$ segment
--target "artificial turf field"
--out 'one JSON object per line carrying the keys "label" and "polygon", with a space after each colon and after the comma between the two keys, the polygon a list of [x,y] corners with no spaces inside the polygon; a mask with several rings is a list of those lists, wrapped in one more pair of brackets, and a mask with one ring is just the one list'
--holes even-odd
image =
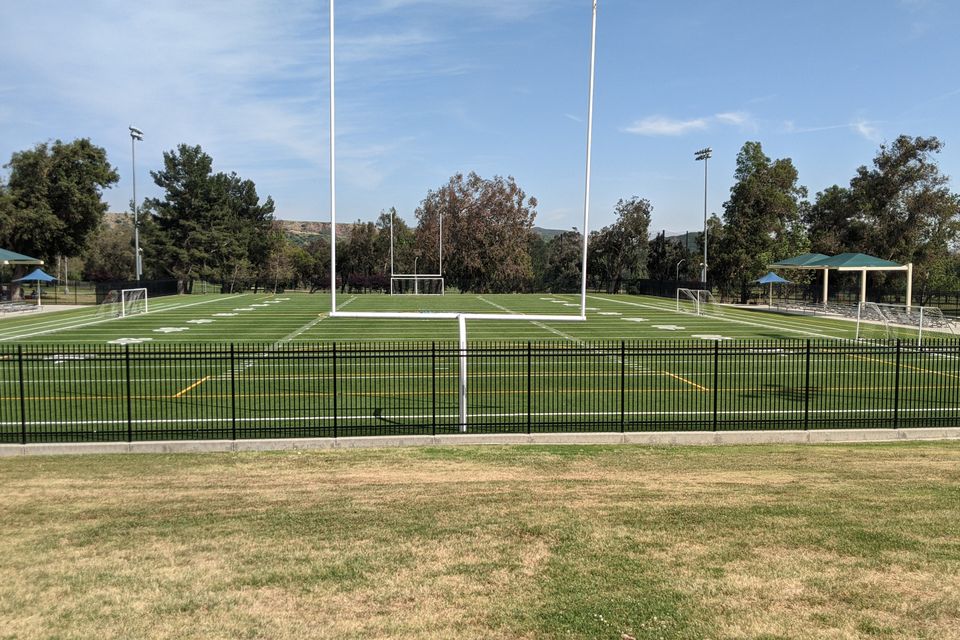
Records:
{"label": "artificial turf field", "polygon": [[[449,433],[459,426],[457,325],[451,320],[377,320],[327,317],[328,295],[196,295],[154,299],[147,314],[118,318],[93,308],[0,320],[0,438],[3,442],[414,434]],[[960,421],[960,345],[935,342],[919,350],[909,338],[898,354],[889,345],[855,340],[853,322],[725,308],[716,315],[679,314],[672,299],[590,294],[587,322],[468,321],[467,401],[470,429],[485,432],[655,430],[926,426],[949,426]],[[362,311],[448,311],[543,314],[576,313],[577,296],[452,294],[442,297],[338,296],[339,309]]]}
{"label": "artificial turf field", "polygon": [[[100,309],[89,308],[52,314],[25,315],[0,319],[0,342],[103,345],[121,342],[186,343],[266,342],[284,344],[315,343],[319,341],[351,342],[457,340],[457,322],[448,320],[379,320],[324,317],[330,306],[329,294],[287,294],[195,295],[158,298],[150,301],[150,313],[123,318],[103,315]],[[644,296],[588,294],[587,322],[526,322],[469,321],[468,332],[470,341],[618,340],[647,339],[671,340],[682,339],[702,340],[701,336],[737,339],[855,339],[855,324],[848,321],[724,308],[721,315],[696,316],[688,313],[677,313],[675,300]],[[346,311],[450,311],[499,314],[506,313],[577,315],[579,295],[479,295],[454,293],[442,296],[337,295],[338,309]],[[915,333],[905,329],[901,335],[906,340]]]}

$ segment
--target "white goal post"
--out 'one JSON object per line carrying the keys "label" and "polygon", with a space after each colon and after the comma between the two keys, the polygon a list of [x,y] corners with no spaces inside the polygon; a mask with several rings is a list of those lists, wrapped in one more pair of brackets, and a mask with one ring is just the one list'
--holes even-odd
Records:
{"label": "white goal post", "polygon": [[[475,319],[490,320],[555,322],[586,321],[587,248],[590,231],[589,223],[595,68],[598,0],[580,0],[585,3],[589,1],[592,8],[591,19],[588,94],[586,121],[586,148],[582,231],[580,307],[578,315],[491,314],[471,312],[386,312],[338,311],[336,299],[337,282],[336,239],[337,218],[336,179],[335,23],[335,0],[329,0],[329,152],[330,218],[330,318],[353,318],[457,320],[459,328],[459,431],[467,432],[467,342],[466,321]],[[434,275],[442,278],[442,273]]]}
{"label": "white goal post", "polygon": [[945,316],[940,308],[931,306],[904,305],[868,302],[860,302],[857,309],[856,340],[878,339],[889,340],[901,337],[901,330],[906,329],[909,333],[905,336],[912,339],[914,330],[918,347],[922,342],[924,332],[934,330],[947,334],[955,335],[955,327],[953,322]]}
{"label": "white goal post", "polygon": [[445,295],[444,281],[443,277],[419,275],[395,275],[391,276],[390,289],[390,295]]}
{"label": "white goal post", "polygon": [[125,317],[136,314],[144,313],[148,313],[148,296],[146,288],[135,288],[133,289],[125,289],[121,290],[120,308],[120,316]]}
{"label": "white goal post", "polygon": [[711,291],[702,289],[677,288],[676,293],[676,311],[682,313],[689,313],[695,315],[706,315],[709,310],[714,315],[720,315],[719,306]]}

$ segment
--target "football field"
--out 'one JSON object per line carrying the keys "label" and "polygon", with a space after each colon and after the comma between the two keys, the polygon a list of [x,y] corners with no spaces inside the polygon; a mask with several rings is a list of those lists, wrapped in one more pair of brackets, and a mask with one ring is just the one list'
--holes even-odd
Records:
{"label": "football field", "polygon": [[[457,340],[457,322],[450,320],[419,320],[327,318],[330,304],[329,294],[286,294],[196,295],[158,298],[149,302],[150,313],[121,318],[94,308],[0,319],[0,343],[28,343],[92,345],[161,343],[205,344],[210,343],[255,342],[302,344],[333,341],[355,343],[406,341]],[[857,332],[854,322],[729,308],[704,316],[677,312],[675,300],[643,296],[589,294],[586,322],[536,322],[468,321],[468,336],[471,341],[532,341],[661,340],[820,339],[853,340]],[[338,309],[346,311],[450,311],[476,313],[578,315],[579,295],[489,294],[449,294],[445,296],[403,296],[339,294],[337,298]]]}

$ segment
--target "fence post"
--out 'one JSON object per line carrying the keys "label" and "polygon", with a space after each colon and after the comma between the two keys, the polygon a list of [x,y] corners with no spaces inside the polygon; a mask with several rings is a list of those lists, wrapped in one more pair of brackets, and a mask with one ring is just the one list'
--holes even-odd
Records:
{"label": "fence post", "polygon": [[893,428],[896,429],[899,427],[899,396],[900,384],[901,362],[901,342],[899,338],[896,341],[895,374],[894,402],[893,413]]}
{"label": "fence post", "polygon": [[621,339],[620,358],[621,363],[620,372],[620,421],[621,433],[625,432],[625,358],[625,341]]}
{"label": "fence post", "polygon": [[531,434],[532,408],[532,387],[531,380],[532,358],[532,350],[531,343],[528,339],[527,346],[526,361],[527,367],[526,374],[527,372],[526,403],[526,410],[527,434]]}
{"label": "fence post", "polygon": [[432,389],[431,394],[432,416],[432,434],[435,438],[437,427],[436,380],[436,341],[431,341],[431,377]]}
{"label": "fence post", "polygon": [[27,441],[26,410],[25,397],[25,384],[23,366],[23,349],[21,344],[17,346],[18,354],[19,386],[20,394],[21,429],[21,444],[25,445]]}
{"label": "fence post", "polygon": [[337,354],[336,341],[332,345],[332,398],[333,420],[333,436],[336,440],[338,436],[337,395]]}
{"label": "fence post", "polygon": [[717,431],[718,425],[718,387],[719,377],[718,373],[719,363],[719,340],[714,342],[714,347],[713,388],[713,410],[712,427],[713,431]]}
{"label": "fence post", "polygon": [[805,375],[804,400],[804,430],[809,430],[809,406],[810,394],[811,350],[811,342],[809,338],[806,341],[806,352]]}
{"label": "fence post", "polygon": [[230,374],[231,396],[231,439],[235,441],[236,439],[236,401],[235,378],[236,371],[235,362],[235,345],[231,341],[230,348]]}
{"label": "fence post", "polygon": [[124,344],[125,362],[126,384],[127,408],[127,442],[132,442],[132,393],[131,386],[130,363],[130,355],[129,344]]}

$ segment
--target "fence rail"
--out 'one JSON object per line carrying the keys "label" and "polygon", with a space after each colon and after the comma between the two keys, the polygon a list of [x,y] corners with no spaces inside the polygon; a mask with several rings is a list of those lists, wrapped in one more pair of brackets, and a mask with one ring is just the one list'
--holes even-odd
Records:
{"label": "fence rail", "polygon": [[[562,431],[641,431],[866,428],[960,425],[960,340],[929,341],[920,347],[904,343],[860,343],[836,341],[646,341],[579,343],[481,343],[469,346],[465,354],[453,343],[269,345],[246,344],[95,347],[28,345],[0,346],[0,442],[12,443],[261,438],[454,433],[464,428],[471,432],[518,433]],[[458,385],[462,354],[467,361],[467,425],[460,425]]]}

